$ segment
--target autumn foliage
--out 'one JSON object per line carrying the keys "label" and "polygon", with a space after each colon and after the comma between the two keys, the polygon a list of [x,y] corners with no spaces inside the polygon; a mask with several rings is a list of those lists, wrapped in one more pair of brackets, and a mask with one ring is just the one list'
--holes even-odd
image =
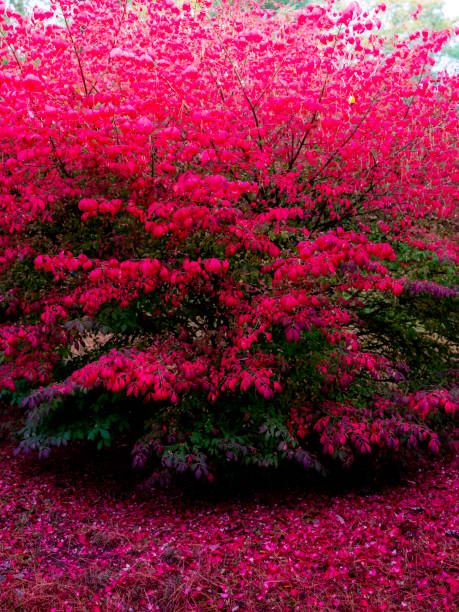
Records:
{"label": "autumn foliage", "polygon": [[90,439],[101,447],[122,439],[132,444],[134,465],[152,465],[158,475],[175,470],[208,479],[231,464],[273,466],[290,462],[322,471],[335,460],[349,466],[355,457],[372,459],[455,445],[456,435],[457,277],[458,245],[453,236],[457,217],[459,105],[458,77],[432,72],[433,58],[450,39],[450,31],[417,33],[388,47],[378,35],[380,6],[370,15],[353,2],[340,13],[332,5],[277,12],[246,4],[177,6],[165,0],[128,5],[112,0],[85,3],[62,0],[26,19],[3,9],[1,29],[0,306],[0,384],[3,400],[23,405],[26,418],[19,447],[46,455],[53,446]]}

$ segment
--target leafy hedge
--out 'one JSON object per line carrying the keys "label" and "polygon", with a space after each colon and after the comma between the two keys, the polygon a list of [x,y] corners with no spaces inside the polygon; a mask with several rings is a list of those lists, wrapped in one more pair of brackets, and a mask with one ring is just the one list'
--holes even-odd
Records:
{"label": "leafy hedge", "polygon": [[21,403],[27,415],[19,447],[46,455],[53,446],[86,439],[102,447],[120,439],[132,442],[134,465],[144,465],[155,456],[164,472],[189,472],[207,479],[233,463],[272,466],[294,462],[320,471],[333,459],[350,466],[355,456],[381,457],[455,444],[457,396],[457,246],[452,225],[457,221],[459,78],[433,72],[433,56],[450,40],[451,32],[423,32],[392,43],[390,54],[378,33],[382,4],[370,15],[353,2],[343,10],[313,6],[291,12],[267,10],[251,4],[184,4],[180,9],[166,0],[128,5],[112,0],[84,4],[60,0],[49,10],[37,9],[26,19],[8,10],[2,14],[0,136],[2,144],[0,242],[0,385],[4,401]]}

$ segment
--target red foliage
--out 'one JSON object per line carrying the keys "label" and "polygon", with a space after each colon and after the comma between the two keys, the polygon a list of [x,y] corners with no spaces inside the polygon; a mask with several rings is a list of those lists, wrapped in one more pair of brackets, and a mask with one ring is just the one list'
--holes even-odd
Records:
{"label": "red foliage", "polygon": [[[195,452],[209,454],[211,431],[237,438],[252,428],[247,445],[262,463],[269,453],[255,435],[264,424],[258,405],[265,399],[279,425],[289,424],[291,438],[276,450],[291,458],[300,441],[321,447],[326,455],[346,454],[345,444],[363,455],[375,448],[396,449],[401,439],[427,443],[435,452],[439,438],[429,416],[442,413],[450,423],[457,405],[445,349],[452,334],[443,311],[427,325],[431,305],[412,306],[421,294],[450,304],[456,295],[451,269],[459,261],[458,248],[447,227],[457,215],[458,78],[432,72],[433,56],[450,40],[451,32],[426,33],[422,41],[397,41],[389,54],[378,34],[379,18],[363,12],[355,1],[342,11],[312,5],[286,15],[253,6],[225,4],[217,10],[207,3],[179,8],[167,0],[132,5],[111,0],[88,4],[58,0],[49,11],[35,10],[30,21],[8,11],[2,16],[0,133],[3,163],[0,170],[0,257],[2,322],[0,326],[0,389],[15,394],[18,382],[28,385],[29,428],[25,444],[39,438],[46,445],[93,433],[53,430],[46,418],[57,409],[57,399],[93,391],[119,393],[159,405],[151,410],[187,446],[191,430],[207,440]],[[113,334],[112,345],[76,356],[89,331]],[[222,417],[217,402],[228,405],[228,397],[247,404],[247,417]],[[385,311],[388,326],[395,317],[405,317],[391,334],[373,322]],[[405,329],[408,339],[422,335],[423,349],[396,338]],[[314,406],[313,422],[307,428],[298,412]],[[199,398],[202,417],[186,403],[191,396]],[[406,351],[415,381],[403,374]],[[150,418],[141,434],[155,437]],[[431,359],[429,342],[435,343],[436,357]],[[295,356],[288,343],[301,345]]]}

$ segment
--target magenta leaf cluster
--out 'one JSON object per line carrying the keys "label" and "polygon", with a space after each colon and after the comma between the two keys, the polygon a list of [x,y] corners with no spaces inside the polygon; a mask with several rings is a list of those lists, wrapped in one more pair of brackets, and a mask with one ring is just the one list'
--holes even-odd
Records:
{"label": "magenta leaf cluster", "polygon": [[334,462],[372,461],[457,444],[457,281],[458,245],[451,227],[457,219],[459,104],[458,77],[433,71],[434,57],[455,34],[449,31],[417,33],[388,45],[379,34],[382,4],[368,14],[355,1],[342,11],[332,4],[281,12],[255,4],[201,2],[179,8],[168,0],[138,2],[58,0],[24,18],[1,5],[0,206],[0,389],[5,400],[22,405],[26,416],[19,448],[48,455],[52,447],[83,439],[104,447],[123,439],[132,444],[134,465],[156,464],[158,479],[175,470],[209,480],[232,465],[276,466],[290,462],[321,471]]}

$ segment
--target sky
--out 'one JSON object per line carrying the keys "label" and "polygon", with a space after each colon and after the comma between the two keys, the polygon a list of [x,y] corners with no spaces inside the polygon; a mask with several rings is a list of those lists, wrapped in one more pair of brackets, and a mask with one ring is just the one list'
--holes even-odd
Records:
{"label": "sky", "polygon": [[443,0],[444,10],[448,17],[459,17],[459,0]]}

